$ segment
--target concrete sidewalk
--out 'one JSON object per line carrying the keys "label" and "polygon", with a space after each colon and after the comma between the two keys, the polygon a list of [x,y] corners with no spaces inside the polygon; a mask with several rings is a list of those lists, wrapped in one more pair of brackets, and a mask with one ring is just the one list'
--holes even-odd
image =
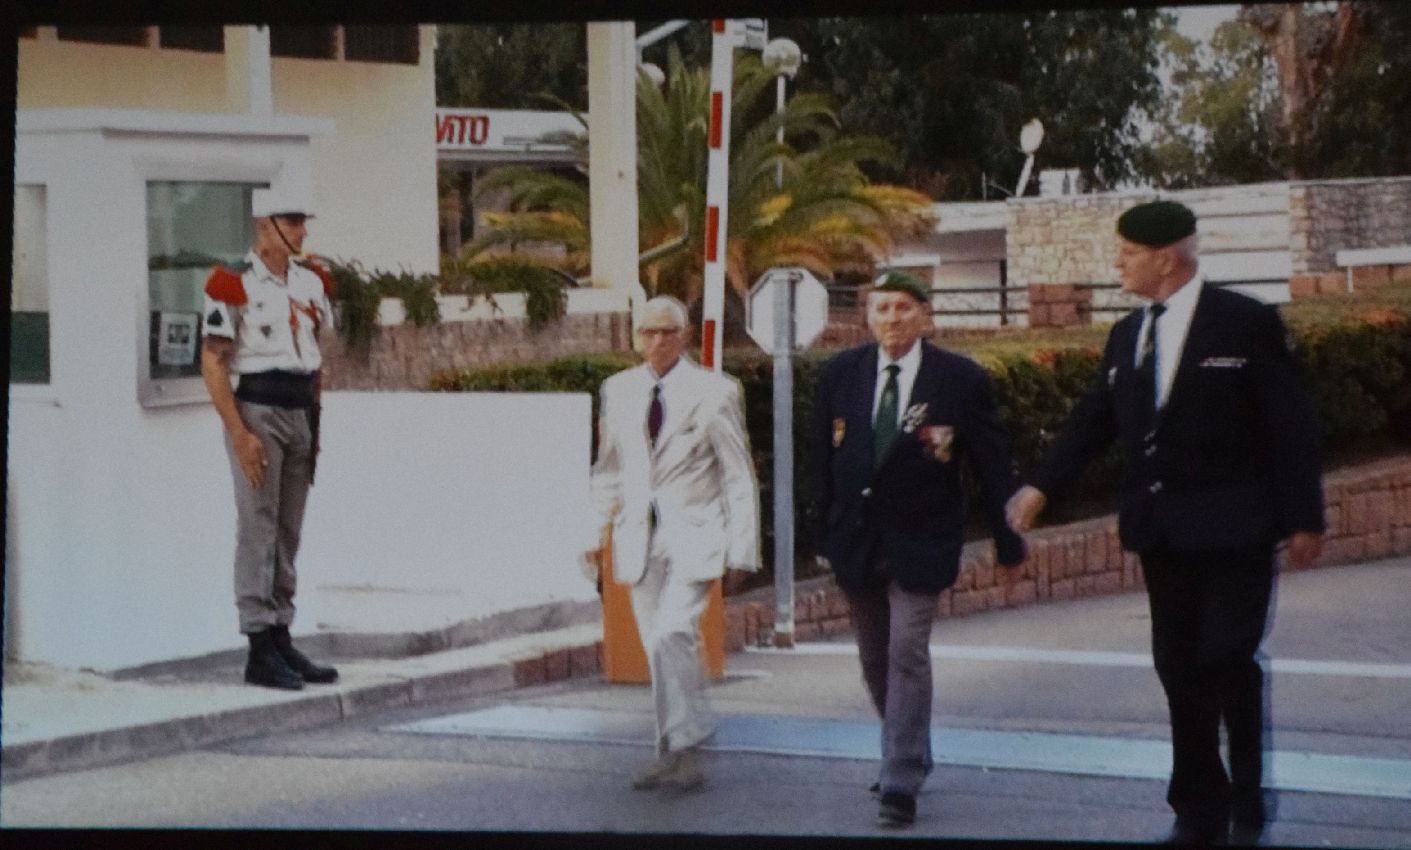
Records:
{"label": "concrete sidewalk", "polygon": [[245,685],[242,679],[242,651],[110,674],[6,662],[0,706],[0,767],[6,780],[173,753],[230,740],[335,723],[382,708],[488,694],[557,679],[597,674],[600,623],[583,623],[491,639],[472,645],[426,652],[484,624],[468,623],[438,629],[372,633],[332,632],[295,640],[311,655],[337,664],[341,679],[332,685],[307,685],[302,691],[290,692]]}

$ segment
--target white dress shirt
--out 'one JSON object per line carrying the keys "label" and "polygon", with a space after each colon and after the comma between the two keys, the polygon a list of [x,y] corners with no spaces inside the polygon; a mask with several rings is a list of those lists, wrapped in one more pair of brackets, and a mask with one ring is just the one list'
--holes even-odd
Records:
{"label": "white dress shirt", "polygon": [[921,358],[921,342],[919,338],[908,351],[895,361],[879,345],[878,352],[878,369],[872,409],[872,417],[875,422],[882,394],[886,386],[888,366],[895,362],[900,368],[897,377],[898,388],[897,407],[897,423],[899,427],[910,399],[911,391],[918,371]]}
{"label": "white dress shirt", "polygon": [[[1157,384],[1156,407],[1163,407],[1168,399],[1203,283],[1201,276],[1197,274],[1163,302],[1166,309],[1158,324],[1155,345]],[[1141,354],[1140,340],[1144,339],[1151,320],[1151,312],[1149,308],[1144,311],[1142,323],[1138,332],[1138,343],[1134,363],[1139,362]]]}

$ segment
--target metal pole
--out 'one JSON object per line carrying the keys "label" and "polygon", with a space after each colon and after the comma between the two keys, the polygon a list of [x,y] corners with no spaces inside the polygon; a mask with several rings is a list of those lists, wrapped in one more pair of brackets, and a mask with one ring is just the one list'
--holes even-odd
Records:
{"label": "metal pole", "polygon": [[[785,109],[785,76],[781,73],[776,78],[777,85],[776,92],[776,115],[782,116]],[[782,190],[782,159],[776,163],[775,175],[776,189]],[[777,130],[776,137],[777,142],[782,146],[784,139],[784,129],[782,120]]]}
{"label": "metal pole", "polygon": [[792,411],[793,389],[792,361],[794,344],[794,292],[797,281],[792,274],[786,283],[775,287],[773,314],[775,349],[773,356],[773,413],[774,571],[776,610],[774,620],[774,646],[781,647],[794,647],[795,604],[794,589],[793,464],[794,457]]}
{"label": "metal pole", "polygon": [[723,18],[712,21],[711,83],[707,162],[707,202],[704,241],[705,254],[702,300],[701,364],[719,374],[721,370],[721,349],[723,342],[723,316],[726,250],[728,242],[728,180],[730,117],[733,71],[733,49],[737,40],[728,31],[727,23]]}

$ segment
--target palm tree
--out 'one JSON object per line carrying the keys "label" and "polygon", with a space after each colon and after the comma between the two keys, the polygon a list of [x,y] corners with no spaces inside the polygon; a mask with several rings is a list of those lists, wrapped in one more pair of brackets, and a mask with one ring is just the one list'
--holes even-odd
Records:
{"label": "palm tree", "polygon": [[[780,112],[763,114],[774,77],[753,54],[737,59],[732,107],[726,277],[732,289],[742,294],[761,273],[772,266],[800,264],[826,280],[841,272],[868,273],[890,253],[898,236],[921,232],[932,223],[930,198],[909,188],[870,183],[859,163],[897,164],[891,148],[879,138],[841,135],[837,117],[823,94],[795,94]],[[677,50],[671,50],[665,86],[659,88],[643,73],[637,81],[638,137],[639,247],[643,252],[642,283],[649,293],[673,293],[690,302],[702,291],[706,196],[709,71],[685,67]],[[586,175],[572,177],[521,167],[500,169],[481,181],[477,197],[508,190],[508,211],[483,214],[487,232],[466,244],[462,256],[473,260],[505,252],[577,276],[587,273],[590,223]],[[586,140],[580,138],[581,162],[586,164]],[[782,185],[776,185],[777,166],[782,164]],[[776,141],[776,131],[783,126],[785,142]]]}

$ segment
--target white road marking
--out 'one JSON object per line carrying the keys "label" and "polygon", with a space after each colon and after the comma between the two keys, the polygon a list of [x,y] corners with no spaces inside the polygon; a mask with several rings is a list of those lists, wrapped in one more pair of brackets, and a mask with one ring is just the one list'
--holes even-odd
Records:
{"label": "white road marking", "polygon": [[[1167,740],[932,727],[933,757],[937,764],[1165,781],[1172,758]],[[620,744],[648,746],[654,737],[653,718],[648,714],[517,703],[387,727],[383,731],[441,735]],[[875,760],[880,756],[878,723],[775,715],[728,714],[720,716],[717,732],[704,749],[795,756]],[[1345,756],[1297,751],[1274,751],[1266,783],[1284,790],[1411,800],[1411,760]]]}
{"label": "white road marking", "polygon": [[[932,657],[969,660],[1095,666],[1152,668],[1150,653],[1067,650],[1048,650],[1017,647],[931,644]],[[1268,661],[1271,672],[1307,675],[1377,678],[1411,679],[1411,664],[1400,664],[1275,658]],[[857,651],[855,645],[845,642],[801,643],[792,648],[746,647],[746,653],[854,656]]]}

